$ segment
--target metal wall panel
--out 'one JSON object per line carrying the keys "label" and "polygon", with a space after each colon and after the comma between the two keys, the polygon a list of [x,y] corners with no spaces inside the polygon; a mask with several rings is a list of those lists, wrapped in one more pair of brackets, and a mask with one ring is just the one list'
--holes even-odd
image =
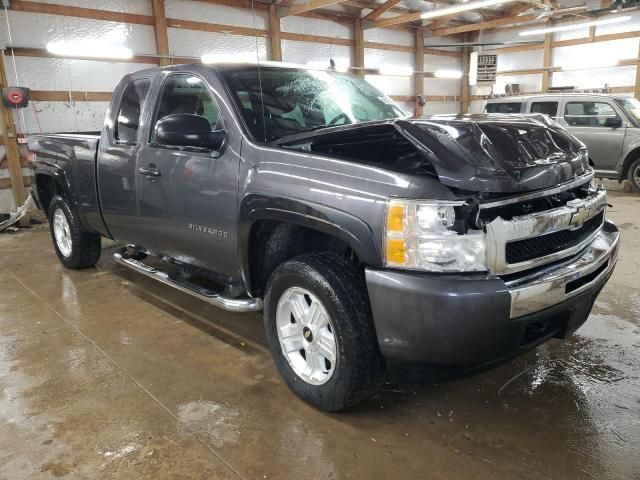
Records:
{"label": "metal wall panel", "polygon": [[288,32],[324,36],[347,39],[352,38],[352,29],[350,26],[326,20],[297,16],[289,16],[281,18],[281,31]]}
{"label": "metal wall panel", "polygon": [[348,46],[339,45],[321,44],[288,40],[282,40],[282,49],[283,61],[298,64],[307,64],[307,62],[324,62],[328,65],[330,59],[334,59],[338,66],[346,65],[353,65],[352,59],[353,49]]}
{"label": "metal wall panel", "polygon": [[437,95],[460,96],[461,90],[461,79],[452,79],[430,78],[426,78],[424,81],[424,94],[428,96]]}
{"label": "metal wall panel", "polygon": [[409,76],[396,76],[374,75],[366,75],[365,79],[385,94],[388,95],[411,95],[413,90],[413,77]]}
{"label": "metal wall panel", "polygon": [[75,90],[109,92],[113,90],[123,75],[151,67],[154,65],[133,63],[79,60],[75,59],[24,57],[17,56],[15,60],[18,74],[18,81],[16,81],[13,61],[9,53],[6,67],[8,80],[12,83],[26,85],[33,90]]}
{"label": "metal wall panel", "polygon": [[222,5],[216,5],[208,3],[190,0],[166,0],[165,6],[167,18],[172,18],[218,24],[232,25],[251,28],[268,29],[268,13],[264,10],[256,10],[252,11],[247,9]]}
{"label": "metal wall panel", "polygon": [[636,70],[636,66],[626,66],[622,67],[612,68],[605,67],[593,69],[579,70],[554,73],[552,79],[552,86],[573,86],[579,89],[602,88],[606,85],[610,87],[614,87],[633,86],[635,80]]}
{"label": "metal wall panel", "polygon": [[377,28],[364,30],[364,41],[398,45],[400,45],[413,47],[415,42],[415,35],[408,31],[391,29]]}
{"label": "metal wall panel", "polygon": [[0,21],[0,38],[3,44],[11,44],[17,47],[27,47],[44,48],[49,41],[82,41],[88,39],[97,39],[130,48],[134,53],[147,54],[155,53],[155,36],[153,26],[120,23],[64,16],[10,11],[9,19],[11,30],[12,42],[9,41],[9,34],[5,18]]}
{"label": "metal wall panel", "polygon": [[171,54],[179,56],[190,56],[199,57],[205,54],[217,54],[223,57],[231,57],[237,59],[253,60],[258,57],[262,60],[267,60],[267,40],[263,37],[251,37],[208,32],[169,28],[168,33]]}

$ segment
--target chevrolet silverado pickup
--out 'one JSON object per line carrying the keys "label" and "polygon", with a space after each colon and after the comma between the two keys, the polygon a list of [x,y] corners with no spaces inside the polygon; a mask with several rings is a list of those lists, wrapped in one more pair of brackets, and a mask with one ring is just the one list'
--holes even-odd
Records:
{"label": "chevrolet silverado pickup", "polygon": [[606,218],[607,193],[594,183],[585,145],[544,115],[464,115],[414,119],[364,79],[336,71],[263,63],[255,64],[182,65],[149,69],[125,76],[115,90],[101,133],[35,135],[28,140],[36,168],[35,198],[48,217],[55,252],[66,268],[83,268],[95,265],[101,253],[101,236],[113,239],[123,246],[113,256],[118,263],[224,309],[240,312],[263,311],[266,339],[277,368],[289,387],[304,400],[327,411],[339,411],[365,399],[392,372],[483,367],[503,361],[553,338],[566,338],[586,321],[594,301],[616,266],[620,233]]}

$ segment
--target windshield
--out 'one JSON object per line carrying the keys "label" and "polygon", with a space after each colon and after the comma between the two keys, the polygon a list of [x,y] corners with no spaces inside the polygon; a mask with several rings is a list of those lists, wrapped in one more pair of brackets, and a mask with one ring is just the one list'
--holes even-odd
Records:
{"label": "windshield", "polygon": [[409,114],[362,78],[346,74],[323,70],[310,70],[291,68],[251,66],[228,70],[224,69],[220,72],[226,81],[248,126],[257,140],[273,141],[290,135],[326,127],[372,121],[407,117]]}
{"label": "windshield", "polygon": [[640,123],[640,101],[634,98],[624,98],[619,100],[625,110],[630,114],[632,118],[634,118],[637,123]]}

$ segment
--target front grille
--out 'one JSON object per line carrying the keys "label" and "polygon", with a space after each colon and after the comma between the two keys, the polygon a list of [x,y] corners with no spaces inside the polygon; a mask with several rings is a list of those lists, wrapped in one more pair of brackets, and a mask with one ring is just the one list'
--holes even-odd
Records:
{"label": "front grille", "polygon": [[532,238],[510,242],[506,243],[506,262],[509,264],[514,264],[550,255],[556,252],[576,246],[585,240],[597,230],[602,225],[604,218],[604,210],[598,214],[585,222],[580,228],[573,230],[568,229]]}

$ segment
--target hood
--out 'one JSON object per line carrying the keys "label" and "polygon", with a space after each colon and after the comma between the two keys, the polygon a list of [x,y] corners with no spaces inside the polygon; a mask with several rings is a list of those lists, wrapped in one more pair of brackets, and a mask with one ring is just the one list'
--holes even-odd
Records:
{"label": "hood", "polygon": [[544,115],[483,115],[439,116],[421,119],[405,119],[340,126],[296,135],[276,142],[281,146],[326,154],[383,168],[405,174],[436,176],[441,183],[461,190],[485,193],[516,193],[548,188],[570,180],[588,170],[588,157],[584,145],[560,126]]}

